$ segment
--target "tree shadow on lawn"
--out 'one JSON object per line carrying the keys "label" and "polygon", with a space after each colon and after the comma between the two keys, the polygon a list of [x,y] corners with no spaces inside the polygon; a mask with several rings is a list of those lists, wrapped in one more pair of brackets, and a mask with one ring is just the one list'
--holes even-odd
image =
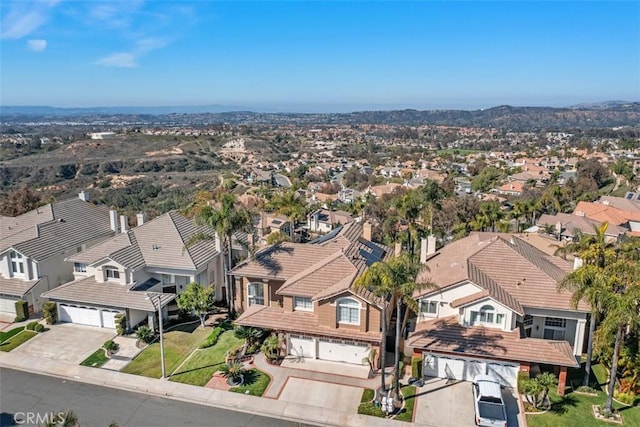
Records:
{"label": "tree shadow on lawn", "polygon": [[218,362],[220,363],[216,363],[207,365],[199,366],[195,368],[182,371],[173,373],[174,374],[170,375],[174,377],[192,372],[214,367],[224,365],[224,362]]}
{"label": "tree shadow on lawn", "polygon": [[576,407],[578,404],[578,400],[572,394],[567,394],[558,401],[551,404],[550,412],[558,415],[562,415],[568,412],[568,407]]}
{"label": "tree shadow on lawn", "polygon": [[172,327],[164,333],[174,332],[176,331],[181,332],[192,333],[200,327],[200,322],[198,321],[194,321],[193,323],[183,324]]}

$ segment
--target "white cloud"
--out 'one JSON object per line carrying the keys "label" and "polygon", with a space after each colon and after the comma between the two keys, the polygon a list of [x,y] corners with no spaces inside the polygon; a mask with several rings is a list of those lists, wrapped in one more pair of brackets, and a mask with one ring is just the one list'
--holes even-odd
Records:
{"label": "white cloud", "polygon": [[136,60],[136,56],[131,53],[125,52],[120,53],[116,53],[102,58],[95,62],[96,65],[100,65],[109,67],[130,68],[134,68],[138,67]]}
{"label": "white cloud", "polygon": [[42,52],[46,49],[47,45],[47,40],[41,39],[31,39],[33,40],[28,40],[27,43],[28,48],[34,52]]}
{"label": "white cloud", "polygon": [[8,10],[1,22],[1,27],[0,38],[5,39],[19,39],[27,36],[47,22],[50,9],[57,4],[60,0],[41,0],[39,1],[31,1],[9,2],[5,6]]}

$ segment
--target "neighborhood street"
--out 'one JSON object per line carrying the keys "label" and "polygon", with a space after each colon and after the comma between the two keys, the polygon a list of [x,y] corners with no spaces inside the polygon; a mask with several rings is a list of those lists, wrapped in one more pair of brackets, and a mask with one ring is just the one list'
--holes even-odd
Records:
{"label": "neighborhood street", "polygon": [[[53,377],[38,375],[7,369],[0,369],[0,426],[27,425],[42,425],[42,421],[35,423],[22,423],[31,412],[43,416],[47,413],[71,410],[76,413],[82,426],[94,426],[105,427],[114,421],[119,427],[134,426],[169,426],[173,425],[212,426],[299,426],[301,424],[239,412],[192,404],[109,388],[65,380]],[[18,413],[18,423],[13,417]]]}

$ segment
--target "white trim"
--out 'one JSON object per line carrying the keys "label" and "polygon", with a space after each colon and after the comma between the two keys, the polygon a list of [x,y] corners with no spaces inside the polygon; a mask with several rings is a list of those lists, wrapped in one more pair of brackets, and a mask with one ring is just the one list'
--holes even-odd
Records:
{"label": "white trim", "polygon": [[[343,297],[336,300],[336,313],[337,323],[342,324],[356,325],[360,325],[361,321],[361,317],[362,303],[356,299],[351,297]],[[342,321],[340,319],[340,301],[352,301],[358,304],[357,310],[358,316],[358,322]],[[356,309],[355,305],[351,307],[347,306],[350,309]]]}
{"label": "white trim", "polygon": [[[294,296],[293,299],[293,310],[296,311],[301,311],[312,312],[314,311],[313,302],[311,297],[306,297]],[[296,301],[301,299],[308,300],[309,304],[310,302],[310,307],[298,306],[297,307]]]}
{"label": "white trim", "polygon": [[[266,301],[264,287],[265,287],[265,283],[261,282],[248,282],[247,285],[247,307],[254,305],[258,305],[265,306]],[[262,290],[262,303],[260,304],[256,302],[255,303],[256,296],[250,292],[252,285],[260,285],[260,286]],[[254,302],[252,304],[252,298]]]}

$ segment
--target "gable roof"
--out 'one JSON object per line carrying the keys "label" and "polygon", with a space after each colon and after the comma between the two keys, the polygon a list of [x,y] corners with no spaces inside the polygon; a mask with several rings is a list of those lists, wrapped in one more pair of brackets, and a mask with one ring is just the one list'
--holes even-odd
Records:
{"label": "gable roof", "polygon": [[100,206],[76,198],[46,205],[17,217],[3,217],[0,221],[0,252],[13,248],[24,255],[38,261],[42,260],[61,254],[86,242],[99,238],[105,238],[115,233],[110,229],[109,211],[106,206]]}
{"label": "gable roof", "polygon": [[[592,219],[583,216],[563,213],[558,213],[554,215],[544,214],[537,220],[537,225],[541,226],[561,224],[562,230],[562,235],[573,236],[577,230],[578,231],[584,234],[594,234],[594,226],[599,227],[602,223]],[[605,233],[606,236],[617,237],[627,231],[625,228],[613,224],[609,224]]]}
{"label": "gable roof", "polygon": [[585,216],[590,219],[600,222],[608,222],[609,224],[618,225],[626,224],[629,220],[640,221],[640,211],[628,211],[617,208],[613,206],[602,203],[579,201],[573,213],[574,215]]}
{"label": "gable roof", "polygon": [[[437,284],[441,290],[467,280],[483,288],[488,295],[520,315],[524,314],[524,307],[532,307],[571,310],[571,292],[559,291],[557,285],[572,269],[572,263],[541,251],[517,236],[510,236],[508,240],[501,235],[485,233],[476,233],[446,246],[434,257],[427,262],[431,270],[422,274],[419,280],[429,278]],[[589,311],[587,303],[580,303],[577,311]],[[423,296],[417,293],[416,297]]]}
{"label": "gable roof", "polygon": [[239,276],[283,280],[283,285],[278,289],[277,294],[309,297],[315,300],[328,298],[348,290],[368,301],[381,304],[382,300],[374,296],[366,289],[353,290],[353,283],[369,266],[390,256],[391,252],[386,246],[372,242],[362,238],[362,224],[351,222],[332,232],[330,238],[320,239],[308,244],[286,243],[272,246],[258,252],[254,257],[240,264],[233,269],[233,274]]}
{"label": "gable roof", "polygon": [[198,233],[204,233],[215,237],[215,232],[209,227],[195,225],[191,219],[185,217],[176,211],[171,211],[127,232],[116,236],[88,250],[68,258],[69,261],[91,264],[108,258],[124,266],[135,270],[145,266],[194,270],[205,264],[218,254],[214,241],[204,241],[191,246],[185,249],[185,242]]}

